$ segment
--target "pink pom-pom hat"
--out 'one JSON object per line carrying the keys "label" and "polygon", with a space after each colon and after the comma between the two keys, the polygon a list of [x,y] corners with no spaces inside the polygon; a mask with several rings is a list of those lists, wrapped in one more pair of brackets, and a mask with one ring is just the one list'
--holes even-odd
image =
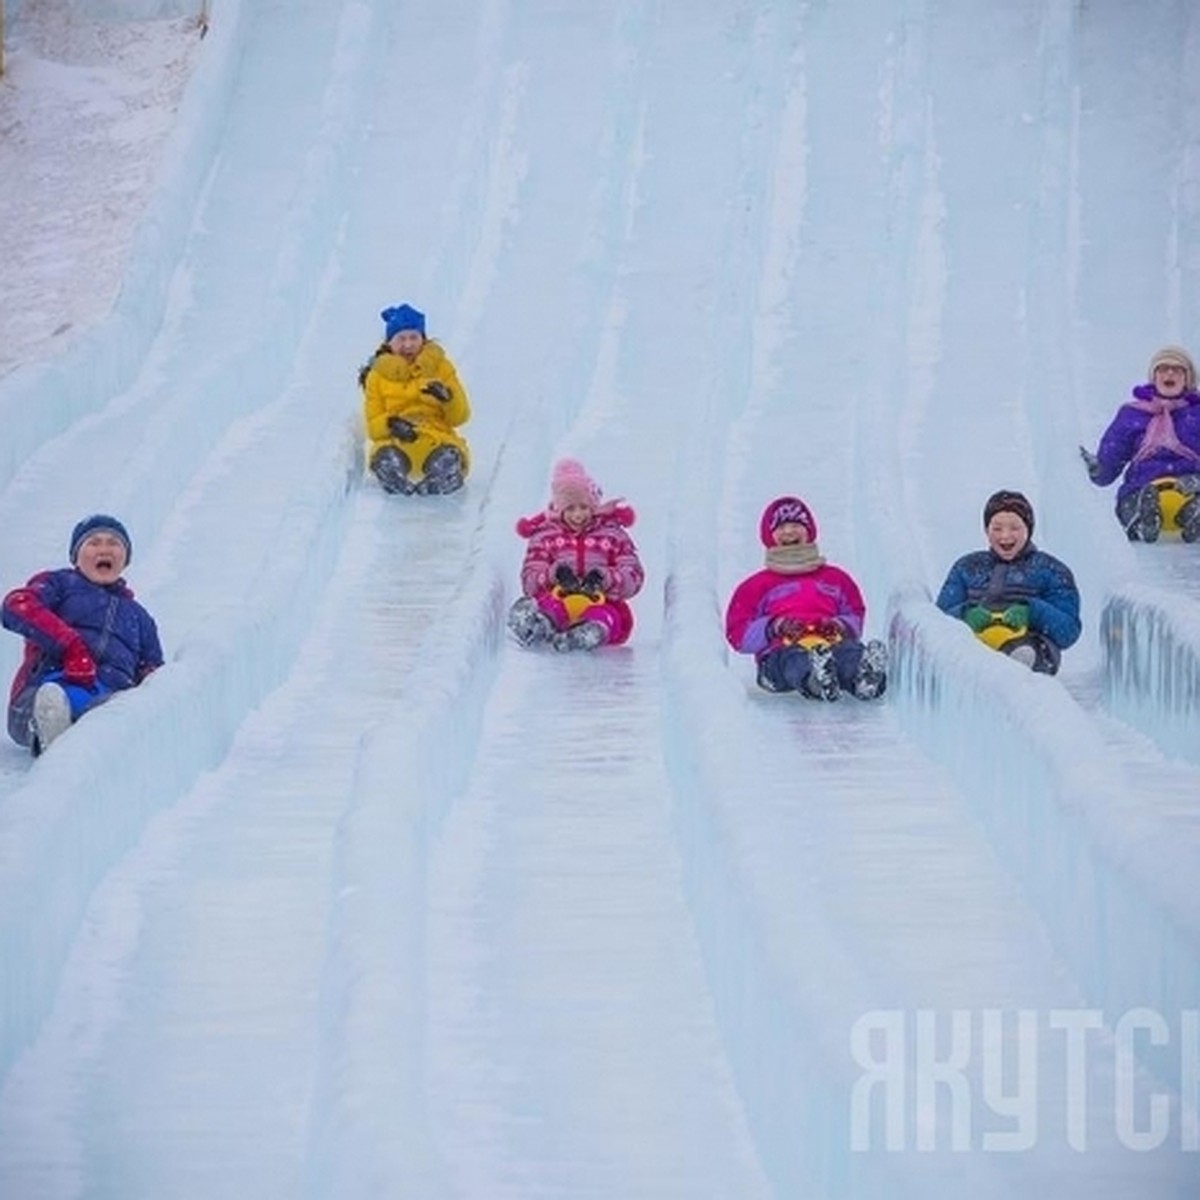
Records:
{"label": "pink pom-pom hat", "polygon": [[550,507],[551,512],[560,512],[573,505],[584,505],[592,509],[599,507],[602,499],[602,490],[579,461],[569,458],[564,458],[556,463],[552,472],[550,490],[551,494]]}

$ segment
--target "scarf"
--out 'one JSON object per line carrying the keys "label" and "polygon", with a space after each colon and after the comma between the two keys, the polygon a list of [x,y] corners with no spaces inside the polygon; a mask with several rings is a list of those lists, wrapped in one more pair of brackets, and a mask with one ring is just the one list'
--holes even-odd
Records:
{"label": "scarf", "polygon": [[786,545],[776,545],[767,548],[765,559],[767,567],[782,574],[800,574],[815,571],[826,563],[816,543],[801,543]]}
{"label": "scarf", "polygon": [[1200,455],[1179,441],[1173,421],[1173,413],[1189,404],[1188,398],[1184,396],[1169,398],[1156,395],[1147,398],[1139,397],[1126,402],[1129,406],[1151,415],[1145,433],[1132,461],[1137,463],[1159,451],[1165,450],[1179,456],[1200,463]]}

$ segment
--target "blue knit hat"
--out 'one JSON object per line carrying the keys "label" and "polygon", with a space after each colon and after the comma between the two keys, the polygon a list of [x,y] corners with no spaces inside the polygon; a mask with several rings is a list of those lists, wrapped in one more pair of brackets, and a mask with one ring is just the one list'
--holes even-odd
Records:
{"label": "blue knit hat", "polygon": [[131,538],[122,522],[111,516],[103,514],[94,514],[82,520],[75,527],[70,538],[69,558],[72,565],[76,564],[80,546],[91,535],[100,531],[112,533],[124,543],[127,563],[131,560],[132,554]]}
{"label": "blue knit hat", "polygon": [[414,330],[425,336],[425,315],[407,304],[385,309],[380,314],[385,323],[385,338],[389,340],[398,333],[407,330]]}

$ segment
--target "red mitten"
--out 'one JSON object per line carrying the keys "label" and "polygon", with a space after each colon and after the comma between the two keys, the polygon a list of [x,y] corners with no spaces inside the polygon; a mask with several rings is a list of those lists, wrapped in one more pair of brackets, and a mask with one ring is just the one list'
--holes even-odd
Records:
{"label": "red mitten", "polygon": [[95,686],[97,679],[97,668],[90,651],[81,637],[76,637],[68,645],[62,656],[63,676],[66,682],[90,689]]}
{"label": "red mitten", "polygon": [[768,635],[771,639],[792,641],[800,639],[804,632],[804,624],[795,618],[782,616],[773,618],[768,626]]}

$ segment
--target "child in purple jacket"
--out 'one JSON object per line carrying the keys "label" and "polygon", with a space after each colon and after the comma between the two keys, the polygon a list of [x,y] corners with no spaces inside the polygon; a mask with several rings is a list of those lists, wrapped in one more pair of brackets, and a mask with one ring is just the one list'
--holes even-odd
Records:
{"label": "child in purple jacket", "polygon": [[0,623],[25,639],[24,659],[13,681],[8,711],[8,732],[14,741],[39,755],[80,716],[121,690],[134,687],[164,662],[155,622],[120,576],[131,558],[131,540],[122,522],[108,515],[95,514],[76,524],[69,543],[70,568],[39,572],[23,586],[8,593],[0,607]]}
{"label": "child in purple jacket", "polygon": [[1131,398],[1123,404],[1103,435],[1096,454],[1079,447],[1091,480],[1099,486],[1107,486],[1125,472],[1117,493],[1116,514],[1130,541],[1156,542],[1165,524],[1177,528],[1184,542],[1200,540],[1200,395],[1196,390],[1196,370],[1192,359],[1184,349],[1168,345],[1154,354],[1149,363],[1149,382],[1133,388]]}

